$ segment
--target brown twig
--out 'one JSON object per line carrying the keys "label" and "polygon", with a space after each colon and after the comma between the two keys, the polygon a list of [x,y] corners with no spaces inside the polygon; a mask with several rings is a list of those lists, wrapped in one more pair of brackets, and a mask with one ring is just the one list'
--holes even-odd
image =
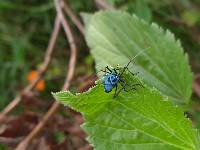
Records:
{"label": "brown twig", "polygon": [[69,68],[67,76],[63,87],[62,90],[67,90],[69,88],[70,84],[70,82],[72,79],[74,72],[76,60],[77,50],[74,38],[71,30],[68,23],[63,14],[60,3],[60,0],[55,0],[55,4],[57,13],[61,21],[63,28],[68,39],[68,41],[70,45],[71,54],[69,64]]}
{"label": "brown twig", "polygon": [[[67,74],[65,82],[63,86],[62,90],[66,90],[69,88],[71,80],[72,80],[74,73],[76,61],[77,50],[73,36],[70,28],[67,21],[65,19],[60,6],[59,0],[55,0],[55,4],[59,20],[61,21],[63,27],[68,39],[70,45],[70,49],[71,51],[69,63],[68,68],[69,68]],[[59,107],[60,106],[59,102],[54,102],[53,106],[50,108],[43,118],[39,123],[27,137],[17,146],[16,150],[25,150],[28,145],[33,138],[40,132],[45,125],[49,119],[56,111]]]}
{"label": "brown twig", "polygon": [[7,105],[3,111],[1,112],[0,117],[0,121],[13,109],[18,105],[21,100],[22,96],[22,93],[26,93],[30,92],[40,80],[41,79],[43,75],[46,71],[50,63],[52,56],[53,51],[55,46],[56,40],[60,29],[60,25],[58,17],[56,17],[55,21],[55,25],[49,42],[44,59],[44,61],[41,67],[38,71],[38,76],[28,85],[23,89],[21,94],[18,95],[11,103]]}
{"label": "brown twig", "polygon": [[0,137],[0,144],[13,145],[13,146],[19,143],[24,137],[11,138],[9,137]]}
{"label": "brown twig", "polygon": [[108,10],[113,10],[116,9],[112,6],[108,4],[107,3],[105,0],[95,0],[95,2],[97,6],[99,9]]}
{"label": "brown twig", "polygon": [[72,10],[64,1],[61,1],[61,6],[66,13],[68,15],[71,20],[76,26],[82,34],[83,36],[84,34],[84,29],[85,31],[83,24],[81,22]]}
{"label": "brown twig", "polygon": [[200,74],[197,74],[194,79],[192,87],[194,92],[196,93],[199,98],[200,98]]}

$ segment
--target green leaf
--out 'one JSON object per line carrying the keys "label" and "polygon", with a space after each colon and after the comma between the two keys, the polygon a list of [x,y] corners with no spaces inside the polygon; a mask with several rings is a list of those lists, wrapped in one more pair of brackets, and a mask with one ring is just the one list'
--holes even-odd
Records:
{"label": "green leaf", "polygon": [[150,22],[152,18],[152,13],[148,3],[150,3],[146,0],[136,0],[135,2],[129,3],[127,4],[128,10],[127,8],[128,12],[132,13],[135,12],[135,15],[143,19],[148,22]]}
{"label": "green leaf", "polygon": [[[200,146],[198,134],[196,130],[192,128],[191,121],[184,117],[183,111],[179,107],[174,107],[170,101],[165,97],[162,96],[156,89],[152,89],[144,85],[144,88],[138,86],[136,91],[122,92],[113,100],[113,95],[114,91],[105,94],[102,83],[98,82],[96,86],[92,88],[87,92],[80,94],[74,95],[67,91],[54,93],[54,97],[63,104],[72,108],[82,113],[86,122],[83,126],[83,129],[89,134],[88,141],[98,150],[131,150],[135,149],[140,150],[176,150],[180,149],[187,150],[199,150]],[[138,83],[139,81],[137,78],[125,73],[126,80],[132,83]]]}
{"label": "green leaf", "polygon": [[90,22],[91,17],[92,19],[92,14],[83,12],[82,14],[81,12],[81,18],[82,18],[84,22],[85,28],[87,28]]}
{"label": "green leaf", "polygon": [[134,72],[140,72],[139,76],[143,79],[145,83],[152,87],[156,87],[158,89],[163,93],[178,103],[188,103],[191,95],[192,78],[192,74],[189,67],[187,55],[184,53],[179,41],[176,41],[173,34],[168,31],[169,30],[165,31],[154,23],[150,25],[134,16],[132,16],[124,12],[117,12],[99,12],[94,15],[90,18],[90,25],[88,25],[86,33],[86,39],[88,44],[91,49],[91,52],[96,62],[96,68],[98,71],[102,69],[107,65],[116,66],[118,63],[122,66],[126,65],[129,61],[132,58],[140,52],[143,51],[134,61],[134,65],[128,67]]}

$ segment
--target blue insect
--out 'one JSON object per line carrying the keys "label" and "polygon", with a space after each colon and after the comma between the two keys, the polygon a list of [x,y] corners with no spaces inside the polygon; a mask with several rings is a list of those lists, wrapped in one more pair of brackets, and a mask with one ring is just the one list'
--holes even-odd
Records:
{"label": "blue insect", "polygon": [[[133,73],[128,69],[128,65],[126,67],[125,66],[121,72],[118,71],[118,68],[112,68],[112,69],[107,66],[104,71],[103,69],[102,71],[106,73],[103,78],[104,91],[107,93],[111,92],[113,88],[114,89],[115,87],[115,92],[113,98],[117,97],[122,90],[125,90],[123,91],[127,92],[131,90],[136,90],[136,88],[135,87],[139,85],[143,87],[143,85],[139,84],[135,84],[131,85],[127,84],[126,80],[124,78],[123,74],[127,69],[133,76],[137,74],[138,72],[134,74],[135,73]],[[122,85],[121,86],[120,90],[119,88],[118,90],[118,84]],[[132,87],[128,89],[127,90],[127,86]],[[127,63],[129,64],[131,63]]]}
{"label": "blue insect", "polygon": [[[138,86],[145,87],[141,84],[137,84],[129,85],[128,84],[126,81],[124,76],[123,75],[126,70],[132,74],[133,76],[137,74],[138,72],[134,74],[134,73],[131,72],[128,68],[128,67],[133,60],[133,59],[137,57],[140,53],[139,53],[131,60],[130,60],[126,66],[122,68],[122,71],[118,71],[121,69],[117,68],[110,68],[107,66],[106,65],[105,70],[100,70],[106,73],[105,74],[103,78],[104,91],[107,93],[111,92],[113,88],[114,89],[115,87],[115,92],[113,98],[117,97],[122,90],[125,90],[123,91],[127,92],[131,90],[136,90],[136,86]],[[118,84],[122,85],[121,86],[120,90],[119,88],[118,90]],[[129,89],[126,88],[128,85]]]}

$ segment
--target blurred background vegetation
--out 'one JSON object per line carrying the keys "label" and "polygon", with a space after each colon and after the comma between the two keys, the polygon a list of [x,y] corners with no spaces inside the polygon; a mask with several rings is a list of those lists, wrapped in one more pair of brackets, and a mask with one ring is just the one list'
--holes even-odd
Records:
{"label": "blurred background vegetation", "polygon": [[[52,29],[54,24],[55,12],[54,2],[47,0],[39,1],[41,0],[1,0],[0,3],[0,98],[0,111],[28,84],[27,77],[31,70],[38,69],[42,62]],[[119,9],[135,14],[148,22],[156,22],[165,29],[169,29],[174,33],[176,38],[181,40],[181,42],[185,50],[189,55],[192,71],[196,74],[200,72],[200,0],[129,0],[107,0],[107,3]],[[49,69],[44,77],[45,85],[45,90],[41,91],[37,93],[40,98],[49,101],[53,99],[50,93],[52,91],[59,91],[64,81],[68,59],[69,50],[68,49],[69,46],[63,31],[59,36],[52,62]],[[77,56],[79,57],[74,80],[72,84],[72,90],[77,91],[82,87],[81,81],[93,74],[94,74],[94,63],[85,42],[84,38],[71,21],[70,23],[71,27],[72,27],[79,51]],[[91,0],[84,1],[82,0],[68,0],[67,2],[74,12],[79,16],[81,12],[88,12],[92,13],[99,10],[96,6],[95,1]],[[193,95],[190,110],[191,115],[198,128],[200,128],[200,116],[199,109],[194,109],[193,105],[200,108],[199,100],[196,95]],[[16,113],[22,112],[24,108],[19,106]],[[62,137],[59,132],[58,137]]]}

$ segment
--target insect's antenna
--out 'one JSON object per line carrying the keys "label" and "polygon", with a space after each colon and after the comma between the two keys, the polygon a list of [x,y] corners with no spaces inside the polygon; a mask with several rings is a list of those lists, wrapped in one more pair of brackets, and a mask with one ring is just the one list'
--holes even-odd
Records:
{"label": "insect's antenna", "polygon": [[121,73],[120,72],[119,77],[121,77],[126,69],[128,69],[128,67],[133,60],[141,54],[145,52],[144,51],[148,50],[150,47],[147,48],[137,53],[128,63],[123,69]]}
{"label": "insect's antenna", "polygon": [[151,47],[149,47],[137,53],[128,63],[125,67],[126,69],[134,59],[143,53]]}

